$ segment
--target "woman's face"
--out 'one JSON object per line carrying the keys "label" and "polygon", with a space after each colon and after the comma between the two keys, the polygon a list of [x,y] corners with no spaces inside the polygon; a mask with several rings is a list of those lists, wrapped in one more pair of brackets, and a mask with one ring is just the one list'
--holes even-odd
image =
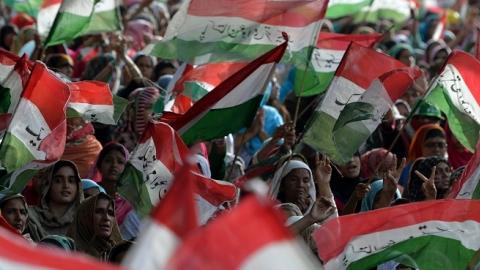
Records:
{"label": "woman's face", "polygon": [[139,68],[143,76],[147,78],[151,78],[152,77],[153,67],[153,63],[150,57],[145,56],[141,56],[136,62],[136,64]]}
{"label": "woman's face", "polygon": [[360,174],[360,157],[356,156],[354,156],[349,162],[343,165],[338,166],[339,169],[341,174],[344,176],[342,177],[351,178],[355,178],[359,176]]}
{"label": "woman's face", "polygon": [[426,140],[425,140],[422,146],[422,153],[423,157],[427,157],[434,156],[443,157],[446,155],[447,147],[446,139],[442,137],[433,137]]}
{"label": "woman's face", "polygon": [[19,233],[23,233],[25,229],[28,216],[28,214],[25,203],[22,198],[15,198],[11,199],[4,203],[3,207],[1,209],[1,213],[5,220],[16,229]]}
{"label": "woman's face", "polygon": [[437,189],[446,190],[450,189],[450,177],[452,172],[450,166],[446,163],[442,162],[438,164],[437,163],[436,169],[435,180],[434,178],[435,185]]}
{"label": "woman's face", "polygon": [[77,195],[78,190],[77,177],[74,170],[69,166],[63,166],[57,170],[54,174],[51,185],[49,193],[49,199],[53,202],[59,204],[68,204],[73,203]]}
{"label": "woman's face", "polygon": [[310,174],[308,170],[301,168],[297,168],[299,169],[294,169],[283,178],[281,183],[280,192],[284,194],[284,203],[290,202],[296,204],[300,209],[304,213],[308,208],[310,204],[309,189],[310,178]]}
{"label": "woman's face", "polygon": [[103,180],[110,181],[117,181],[119,177],[122,173],[125,167],[126,161],[125,156],[121,151],[113,150],[106,154],[101,164],[100,168],[100,172]]}
{"label": "woman's face", "polygon": [[98,198],[96,206],[94,212],[94,232],[95,236],[102,238],[108,238],[111,236],[113,225],[115,221],[115,216],[113,206],[109,200],[105,198]]}

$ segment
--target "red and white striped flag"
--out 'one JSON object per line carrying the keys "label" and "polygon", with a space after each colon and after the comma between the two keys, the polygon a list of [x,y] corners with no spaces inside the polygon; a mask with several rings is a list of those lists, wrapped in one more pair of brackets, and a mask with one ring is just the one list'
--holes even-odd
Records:
{"label": "red and white striped flag", "polygon": [[295,237],[288,228],[284,226],[285,218],[279,209],[275,209],[273,202],[264,198],[248,197],[240,205],[212,222],[205,227],[198,229],[186,238],[170,260],[167,269],[207,269],[211,270],[224,269],[322,269],[309,255],[310,251],[304,249],[302,245],[298,243]]}

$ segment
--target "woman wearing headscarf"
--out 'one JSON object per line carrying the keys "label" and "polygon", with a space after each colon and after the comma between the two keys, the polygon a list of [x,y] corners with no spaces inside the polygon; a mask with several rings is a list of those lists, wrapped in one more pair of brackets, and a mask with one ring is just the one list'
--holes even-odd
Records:
{"label": "woman wearing headscarf", "polygon": [[[384,181],[383,179],[377,180],[370,184],[370,190],[367,194],[365,198],[363,198],[361,205],[361,212],[378,209],[382,207],[386,207],[390,205],[390,203],[397,199],[401,198],[400,191],[397,189],[395,184],[391,185],[390,183],[389,187],[394,187],[390,190],[385,189]],[[386,192],[391,194],[385,194],[389,199],[387,203],[380,203],[382,197]],[[386,180],[389,181],[391,180]]]}
{"label": "woman wearing headscarf", "polygon": [[89,197],[96,195],[101,192],[106,193],[105,189],[94,181],[90,179],[81,179],[82,187],[85,199],[86,199]]}
{"label": "woman wearing headscarf", "polygon": [[64,160],[60,160],[50,167],[46,173],[46,177],[42,180],[40,205],[29,208],[29,215],[32,222],[39,227],[43,229],[44,234],[43,236],[55,234],[56,235],[65,235],[69,226],[73,220],[74,214],[78,206],[83,200],[83,195],[80,178],[76,165],[70,161]]}
{"label": "woman wearing headscarf", "polygon": [[330,184],[338,210],[341,215],[348,214],[360,211],[360,206],[359,202],[366,196],[370,188],[365,178],[362,178],[360,174],[361,168],[361,161],[359,153],[356,153],[347,163],[339,165],[333,171]]}
{"label": "woman wearing headscarf", "polygon": [[17,33],[14,27],[10,25],[5,25],[1,28],[0,29],[0,48],[10,51],[12,48],[14,41],[14,39],[17,34]]}
{"label": "woman wearing headscarf", "polygon": [[376,148],[367,152],[361,156],[361,175],[363,178],[378,177],[376,174],[378,172],[386,171],[386,169],[392,167],[395,160],[394,154],[383,148]]}
{"label": "woman wearing headscarf", "polygon": [[102,148],[101,144],[94,135],[94,126],[80,117],[67,118],[67,135],[64,153],[63,154],[62,159],[69,160],[75,163],[81,177],[87,177],[91,167],[94,165],[96,159]]}
{"label": "woman wearing headscarf", "polygon": [[412,68],[415,64],[414,52],[413,47],[406,43],[398,43],[388,50],[388,54],[406,65]]}
{"label": "woman wearing headscarf", "polygon": [[[408,187],[406,191],[406,196],[411,202],[422,201],[428,199],[444,199],[450,189],[452,183],[450,178],[451,174],[451,166],[445,158],[432,156],[432,157],[418,159],[412,166],[410,173],[410,178],[408,183]],[[422,175],[427,178],[432,176],[433,171],[435,171],[434,179],[434,189],[426,190],[425,180],[422,179]]]}
{"label": "woman wearing headscarf", "polygon": [[116,140],[125,146],[129,151],[133,150],[138,140],[145,130],[152,118],[153,106],[160,96],[159,90],[153,87],[138,88],[130,94],[129,99],[130,103],[126,110],[126,112],[122,118],[122,122],[118,124],[118,128],[116,132]]}
{"label": "woman wearing headscarf", "polygon": [[414,136],[410,145],[409,150],[407,161],[408,163],[401,175],[399,183],[401,185],[405,188],[407,187],[408,177],[412,164],[412,162],[421,157],[428,157],[432,156],[447,157],[447,149],[446,136],[445,132],[442,127],[436,124],[427,124],[420,127],[416,132]]}
{"label": "woman wearing headscarf", "polygon": [[128,157],[128,150],[123,145],[116,143],[109,143],[103,148],[98,157],[95,168],[96,173],[93,173],[100,182],[99,183],[105,190],[107,194],[114,198],[115,202],[115,216],[123,238],[128,240],[136,237],[139,231],[140,221],[133,208],[129,202],[117,193],[117,183],[125,167]]}
{"label": "woman wearing headscarf", "polygon": [[115,219],[114,202],[112,198],[106,194],[100,193],[84,201],[79,207],[75,215],[74,220],[68,231],[68,236],[74,239],[78,251],[80,251],[102,260],[107,260],[108,253],[114,246],[123,241]]}
{"label": "woman wearing headscarf", "polygon": [[22,235],[25,239],[36,242],[40,241],[41,237],[41,232],[38,227],[33,225],[34,224],[29,224],[28,206],[25,199],[21,194],[17,193],[7,190],[3,190],[0,194],[0,216],[2,216],[8,224],[12,226],[18,233]]}

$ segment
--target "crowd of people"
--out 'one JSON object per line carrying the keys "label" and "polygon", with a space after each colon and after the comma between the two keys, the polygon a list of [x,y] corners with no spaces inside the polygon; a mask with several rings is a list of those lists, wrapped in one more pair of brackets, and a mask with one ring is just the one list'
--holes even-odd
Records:
{"label": "crowd of people", "polygon": [[[438,12],[425,9],[412,10],[413,18],[400,25],[387,20],[375,22],[354,22],[350,16],[332,21],[324,19],[322,31],[350,34],[383,33],[382,39],[374,47],[411,67],[416,66],[423,70],[423,75],[405,93],[385,116],[376,130],[346,164],[336,164],[314,149],[300,141],[315,107],[317,96],[298,99],[293,90],[290,73],[295,68],[285,64],[279,64],[269,83],[257,114],[250,126],[234,134],[188,146],[196,156],[199,169],[206,177],[233,182],[253,169],[270,166],[275,169],[260,176],[268,186],[269,195],[277,200],[287,219],[286,226],[302,237],[315,254],[317,249],[311,233],[325,221],[333,217],[415,202],[446,198],[452,185],[460,176],[472,153],[460,144],[449,129],[444,114],[437,108],[421,100],[431,81],[437,75],[451,51],[458,48],[474,54],[477,33],[475,27],[478,15],[478,4],[471,1],[465,6],[458,2],[445,4],[446,20]],[[31,59],[43,61],[51,70],[70,80],[96,80],[108,83],[113,94],[128,99],[130,103],[116,126],[92,123],[79,117],[68,118],[66,146],[62,159],[34,176],[22,193],[0,191],[1,216],[25,238],[35,244],[59,248],[69,252],[78,251],[111,263],[120,263],[126,251],[134,244],[141,228],[141,219],[130,202],[118,194],[116,185],[139,138],[150,121],[159,121],[166,103],[174,97],[166,90],[181,62],[161,59],[141,52],[152,41],[162,39],[169,22],[179,7],[181,1],[153,1],[139,10],[140,1],[126,0],[120,6],[124,28],[122,32],[83,36],[69,43],[44,48],[37,32],[35,18],[19,13],[0,3],[0,48],[20,55],[25,54]],[[402,265],[381,265],[376,269],[405,269]],[[443,34],[439,37],[434,34],[440,27]],[[298,114],[297,101],[303,110]]]}

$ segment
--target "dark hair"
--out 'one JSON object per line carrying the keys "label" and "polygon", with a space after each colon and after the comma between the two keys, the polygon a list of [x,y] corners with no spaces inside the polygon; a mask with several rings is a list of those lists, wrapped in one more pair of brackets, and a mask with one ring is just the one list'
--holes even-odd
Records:
{"label": "dark hair", "polygon": [[100,169],[100,167],[103,161],[107,154],[113,151],[117,151],[123,154],[127,160],[128,153],[124,146],[118,143],[109,143],[107,144],[106,144],[99,154],[96,164],[97,169]]}
{"label": "dark hair", "polygon": [[148,79],[144,78],[135,78],[131,80],[131,82],[124,88],[119,90],[119,91],[117,94],[117,96],[127,99],[128,99],[129,95],[135,90],[139,88],[142,88],[151,86],[151,82]]}
{"label": "dark hair", "polygon": [[441,130],[437,129],[432,129],[428,131],[425,136],[424,141],[429,140],[427,139],[438,137],[445,138],[445,135]]}

